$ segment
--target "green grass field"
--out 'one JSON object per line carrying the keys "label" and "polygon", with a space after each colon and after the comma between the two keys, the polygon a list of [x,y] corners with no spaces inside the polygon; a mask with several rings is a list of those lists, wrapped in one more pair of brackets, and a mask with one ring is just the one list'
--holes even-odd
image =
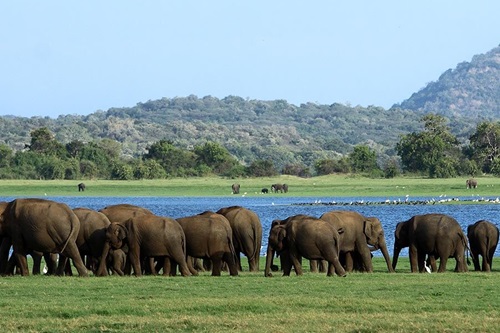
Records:
{"label": "green grass field", "polygon": [[54,180],[0,180],[0,193],[4,196],[171,196],[231,196],[231,184],[236,183],[241,184],[240,195],[253,196],[261,196],[261,188],[269,188],[274,183],[289,183],[289,194],[268,194],[272,195],[303,196],[326,196],[345,197],[362,196],[367,197],[382,196],[437,196],[445,194],[449,197],[456,196],[500,196],[500,178],[488,177],[478,178],[479,185],[477,189],[466,189],[465,182],[466,178],[438,179],[416,178],[373,179],[357,176],[333,175],[310,178],[302,178],[291,176],[282,176],[270,178],[256,178],[228,179],[216,177],[194,178],[178,178],[162,180],[120,181],[94,180],[84,180],[88,190],[79,193],[76,185],[82,181]]}
{"label": "green grass field", "polygon": [[[255,273],[243,272],[237,277],[228,276],[212,277],[207,273],[187,278],[158,276],[89,278],[36,276],[23,277],[17,276],[0,278],[0,314],[4,332],[261,332],[498,332],[500,325],[500,272],[495,265],[492,273],[476,273],[410,274],[408,258],[400,258],[396,274],[388,274],[382,258],[375,257],[373,274],[353,273],[344,278],[306,272],[303,276],[283,277],[277,273],[271,278],[264,278],[263,272]],[[231,196],[230,184],[237,182],[242,186],[240,195],[257,196],[262,188],[277,182],[290,184],[290,193],[267,195],[305,196],[414,196],[467,196],[472,195],[499,196],[500,178],[479,178],[479,188],[472,190],[465,189],[465,179],[420,179],[416,178],[376,179],[340,176],[307,178],[283,177],[235,180],[215,178],[174,179],[155,181],[86,181],[87,191],[77,192],[78,181],[0,181],[0,194],[7,196]]]}
{"label": "green grass field", "polygon": [[282,277],[280,273],[271,278],[265,278],[262,273],[241,272],[238,277],[230,277],[227,273],[220,277],[212,277],[207,273],[190,277],[165,277],[161,276],[88,278],[36,276],[24,277],[5,277],[0,279],[0,310],[3,332],[222,332],[226,331],[247,332],[490,332],[497,332],[500,324],[500,272],[476,273],[410,274],[407,258],[401,258],[397,273],[387,274],[383,258],[374,258],[374,274],[352,273],[344,278],[306,272],[303,276]]}

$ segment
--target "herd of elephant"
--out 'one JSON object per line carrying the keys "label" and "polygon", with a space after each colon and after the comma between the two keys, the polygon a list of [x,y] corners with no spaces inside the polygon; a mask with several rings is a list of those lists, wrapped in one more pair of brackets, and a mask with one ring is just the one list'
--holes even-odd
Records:
{"label": "herd of elephant", "polygon": [[[271,192],[274,193],[288,193],[288,186],[289,185],[285,184],[276,183],[271,185]],[[234,194],[239,194],[241,186],[237,183],[233,183],[231,187],[233,195]],[[262,188],[261,193],[264,194],[270,193],[268,188]]]}
{"label": "herd of elephant", "polygon": [[[258,272],[262,237],[262,225],[257,213],[240,206],[223,207],[216,212],[208,211],[195,215],[175,219],[156,215],[146,208],[128,204],[111,205],[97,211],[85,208],[70,209],[65,203],[42,199],[21,198],[8,202],[0,202],[0,271],[1,275],[19,274],[28,275],[27,254],[33,257],[33,274],[39,274],[42,256],[46,262],[47,274],[68,275],[73,274],[67,258],[71,259],[80,276],[88,276],[88,270],[99,277],[111,274],[125,275],[160,274],[174,276],[179,271],[182,276],[197,275],[200,270],[210,269],[213,276],[219,276],[224,269],[234,276],[241,270],[241,253],[247,257],[250,271]],[[280,268],[272,262],[275,256],[279,257],[283,275],[290,275],[292,268],[298,276],[302,274],[302,258],[310,260],[310,271],[324,271],[329,277],[335,274],[342,276],[353,271],[373,272],[371,251],[382,251],[389,272],[395,271],[401,249],[408,246],[411,272],[424,272],[428,269],[444,273],[448,257],[456,260],[455,272],[467,272],[466,251],[470,252],[476,270],[490,271],[499,236],[499,229],[490,222],[482,220],[467,227],[467,238],[457,221],[450,216],[442,214],[415,215],[408,220],[397,224],[394,234],[394,251],[392,263],[388,252],[381,222],[377,217],[366,217],[354,211],[339,210],[326,212],[318,218],[306,215],[295,215],[282,220],[273,220],[269,231],[264,275],[269,276]],[[439,269],[435,266],[439,258]],[[482,266],[478,261],[482,256]]]}

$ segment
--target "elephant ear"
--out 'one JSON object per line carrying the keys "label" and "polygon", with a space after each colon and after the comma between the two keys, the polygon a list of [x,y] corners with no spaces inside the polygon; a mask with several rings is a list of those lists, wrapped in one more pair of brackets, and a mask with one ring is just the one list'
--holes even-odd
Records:
{"label": "elephant ear", "polygon": [[378,242],[378,236],[379,235],[375,234],[375,230],[373,221],[369,219],[365,219],[367,220],[364,220],[364,230],[363,230],[369,244],[374,245]]}
{"label": "elephant ear", "polygon": [[126,227],[120,224],[117,224],[117,227],[115,231],[117,238],[121,240],[122,241],[126,238],[127,238],[128,233]]}
{"label": "elephant ear", "polygon": [[409,239],[408,230],[408,222],[400,222],[396,225],[395,233],[394,234],[396,243],[400,243],[403,248],[407,242],[408,244]]}
{"label": "elephant ear", "polygon": [[285,239],[286,237],[286,229],[284,228],[280,228],[278,235],[278,240],[281,244]]}

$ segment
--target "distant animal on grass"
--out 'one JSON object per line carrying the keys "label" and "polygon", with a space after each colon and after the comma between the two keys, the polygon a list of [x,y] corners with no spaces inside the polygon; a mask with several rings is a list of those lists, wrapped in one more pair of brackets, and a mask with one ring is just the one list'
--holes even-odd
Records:
{"label": "distant animal on grass", "polygon": [[235,183],[235,184],[232,185],[232,193],[235,194],[239,194],[240,190],[240,184]]}
{"label": "distant animal on grass", "polygon": [[476,188],[478,184],[476,179],[467,179],[466,181],[466,185],[467,189]]}
{"label": "distant animal on grass", "polygon": [[84,183],[79,183],[78,185],[78,189],[79,193],[81,191],[85,191],[85,189],[86,187]]}
{"label": "distant animal on grass", "polygon": [[269,192],[270,191],[266,188],[262,188],[261,193],[264,194],[268,194]]}

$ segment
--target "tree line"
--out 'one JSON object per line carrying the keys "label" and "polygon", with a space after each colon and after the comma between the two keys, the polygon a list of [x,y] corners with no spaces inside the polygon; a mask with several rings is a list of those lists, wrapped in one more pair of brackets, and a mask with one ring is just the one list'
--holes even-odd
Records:
{"label": "tree line", "polygon": [[394,177],[402,173],[416,174],[434,178],[445,178],[466,175],[474,176],[480,173],[500,175],[500,122],[481,122],[466,144],[462,143],[451,133],[444,117],[434,114],[422,116],[423,130],[401,135],[394,149],[397,154],[380,165],[376,151],[367,145],[356,145],[350,153],[334,158],[325,158],[314,160],[312,168],[302,163],[289,163],[279,168],[272,158],[258,159],[244,163],[231,154],[223,145],[215,141],[209,141],[186,148],[177,145],[174,141],[162,139],[147,146],[145,153],[137,157],[123,154],[121,142],[107,138],[83,142],[77,139],[65,144],[58,141],[53,133],[46,127],[37,128],[30,133],[31,141],[22,149],[15,151],[5,144],[0,144],[0,179],[114,179],[119,180],[142,179],[159,179],[171,177],[192,177],[214,175],[233,178],[240,177],[260,177],[284,174],[306,177],[339,173],[353,173],[373,177]]}

